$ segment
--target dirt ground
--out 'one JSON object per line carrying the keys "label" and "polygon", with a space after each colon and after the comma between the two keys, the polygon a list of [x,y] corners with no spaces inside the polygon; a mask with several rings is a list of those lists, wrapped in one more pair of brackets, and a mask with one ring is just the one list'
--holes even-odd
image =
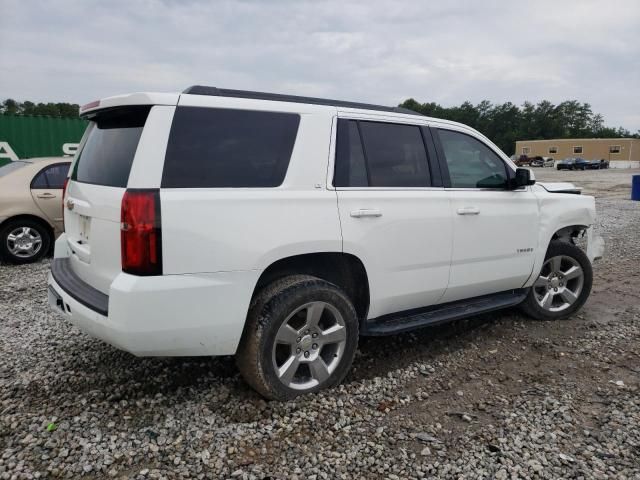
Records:
{"label": "dirt ground", "polygon": [[568,171],[566,170],[558,171],[554,168],[532,168],[537,180],[541,182],[571,182],[582,188],[583,194],[596,196],[599,199],[612,199],[629,200],[632,175],[640,175],[640,169],[612,169],[600,170]]}

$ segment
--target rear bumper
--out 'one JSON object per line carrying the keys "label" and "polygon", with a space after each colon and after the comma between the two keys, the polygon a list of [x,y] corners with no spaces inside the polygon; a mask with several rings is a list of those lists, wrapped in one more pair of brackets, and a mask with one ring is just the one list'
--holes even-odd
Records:
{"label": "rear bumper", "polygon": [[254,271],[185,275],[172,275],[153,277],[138,277],[121,273],[114,280],[107,295],[94,289],[73,274],[66,258],[55,258],[49,278],[49,302],[52,308],[83,331],[116,347],[138,356],[172,356],[231,355],[235,353],[243,330],[251,296],[260,272]]}
{"label": "rear bumper", "polygon": [[86,307],[102,316],[108,316],[108,307],[109,297],[81,280],[72,270],[70,262],[68,258],[54,258],[51,265],[51,275],[57,284],[65,293],[69,295],[75,300]]}

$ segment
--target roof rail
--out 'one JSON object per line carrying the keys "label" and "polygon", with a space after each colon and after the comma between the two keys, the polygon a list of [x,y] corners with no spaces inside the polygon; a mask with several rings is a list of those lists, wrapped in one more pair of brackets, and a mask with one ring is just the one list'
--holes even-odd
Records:
{"label": "roof rail", "polygon": [[223,89],[215,87],[195,85],[187,88],[182,93],[187,94],[241,98],[299,103],[361,109],[390,112],[423,116],[422,114],[406,108],[400,107],[391,107],[347,101],[290,95],[260,92],[228,89]]}

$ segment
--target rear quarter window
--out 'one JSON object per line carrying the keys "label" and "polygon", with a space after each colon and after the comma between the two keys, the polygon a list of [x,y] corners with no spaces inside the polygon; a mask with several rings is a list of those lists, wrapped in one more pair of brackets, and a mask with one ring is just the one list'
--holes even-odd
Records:
{"label": "rear quarter window", "polygon": [[175,113],[167,148],[161,187],[173,188],[276,187],[282,184],[287,170],[297,134],[300,119],[299,115],[290,113],[192,107],[178,107]]}
{"label": "rear quarter window", "polygon": [[133,106],[131,107],[120,107],[98,112],[96,116],[92,118],[87,130],[85,142],[82,146],[72,172],[71,179],[77,182],[116,187],[126,187],[140,137],[151,106]]}

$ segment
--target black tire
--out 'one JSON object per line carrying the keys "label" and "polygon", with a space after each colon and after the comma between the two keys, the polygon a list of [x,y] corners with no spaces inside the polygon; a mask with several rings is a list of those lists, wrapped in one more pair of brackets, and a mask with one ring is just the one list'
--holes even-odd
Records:
{"label": "black tire", "polygon": [[[51,230],[41,222],[26,218],[27,219],[20,219],[10,220],[3,224],[0,230],[0,259],[8,263],[17,264],[17,265],[37,262],[49,253],[52,240]],[[31,256],[27,252],[17,253],[12,252],[10,245],[16,244],[8,238],[10,234],[21,228],[28,228],[33,232],[37,232],[41,240],[38,249],[34,248],[34,252]]]}
{"label": "black tire", "polygon": [[[301,395],[336,386],[343,380],[350,368],[357,348],[359,332],[357,315],[351,301],[343,291],[335,285],[315,277],[304,275],[295,275],[280,279],[262,289],[253,299],[250,306],[246,324],[236,356],[236,363],[245,381],[267,399],[288,400]],[[314,386],[300,390],[284,384],[276,373],[276,348],[288,349],[287,345],[276,346],[276,337],[281,327],[293,312],[311,303],[316,302],[330,305],[342,318],[346,335],[339,358],[328,378]],[[310,374],[310,382],[316,381],[311,372],[310,363],[298,356],[292,346],[288,358],[297,357],[301,359],[300,367],[296,367],[296,375],[305,370]],[[316,352],[316,359],[323,355],[326,347],[321,345]],[[301,340],[298,336],[298,344],[302,346],[305,338],[310,339],[308,332]],[[297,335],[304,335],[304,326],[297,330]],[[339,356],[329,351],[330,361]],[[299,376],[305,381],[304,375]]]}
{"label": "black tire", "polygon": [[545,262],[554,257],[570,257],[578,263],[583,273],[583,280],[581,289],[575,301],[564,310],[554,312],[544,308],[540,305],[536,299],[536,290],[532,286],[526,298],[520,305],[521,310],[529,316],[538,320],[556,320],[569,317],[583,306],[589,296],[592,287],[593,275],[592,267],[591,263],[583,250],[571,243],[559,241],[552,241],[547,251],[545,258]]}

